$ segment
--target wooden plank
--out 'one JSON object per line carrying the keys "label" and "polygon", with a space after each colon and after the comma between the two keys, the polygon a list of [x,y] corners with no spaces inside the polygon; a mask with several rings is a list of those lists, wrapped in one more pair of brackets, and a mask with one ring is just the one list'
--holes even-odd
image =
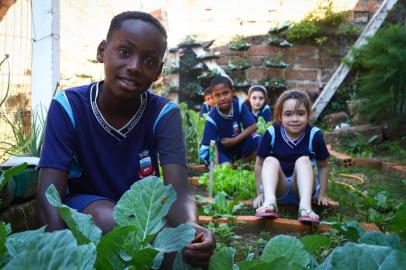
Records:
{"label": "wooden plank", "polygon": [[[312,119],[314,122],[318,118],[333,96],[338,88],[346,77],[351,69],[347,64],[341,63],[328,82],[313,105],[312,108]],[[353,48],[358,48],[367,43],[367,38],[374,35],[380,27],[386,18],[388,13],[392,8],[399,0],[385,0],[369,22],[355,43],[354,42]],[[346,54],[345,59],[352,61],[353,59],[352,49]]]}
{"label": "wooden plank", "polygon": [[[217,70],[220,74],[224,76],[229,77],[223,69],[216,63],[214,59],[209,59],[202,62],[211,70]],[[194,47],[192,48],[197,57],[202,57],[208,53],[208,52],[203,49],[202,47]]]}

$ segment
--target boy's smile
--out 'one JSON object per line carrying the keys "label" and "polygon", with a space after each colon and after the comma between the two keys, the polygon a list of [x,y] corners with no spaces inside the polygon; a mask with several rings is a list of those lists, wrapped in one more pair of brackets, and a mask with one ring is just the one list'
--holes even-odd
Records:
{"label": "boy's smile", "polygon": [[105,79],[103,87],[117,98],[139,98],[140,94],[146,91],[155,80],[157,80],[162,68],[162,60],[166,46],[166,42],[164,37],[160,31],[153,25],[141,20],[130,19],[123,22],[120,27],[113,34],[110,39],[101,43],[98,48],[97,57],[99,61],[104,63]]}

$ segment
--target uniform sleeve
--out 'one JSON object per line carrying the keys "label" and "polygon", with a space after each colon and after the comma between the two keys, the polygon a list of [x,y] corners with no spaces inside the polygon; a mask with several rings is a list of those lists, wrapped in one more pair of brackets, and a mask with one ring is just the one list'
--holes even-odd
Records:
{"label": "uniform sleeve", "polygon": [[75,147],[75,135],[74,128],[67,114],[60,104],[56,101],[52,99],[48,113],[46,124],[44,140],[41,152],[40,161],[38,167],[43,168],[51,168],[66,171],[64,172],[69,172],[72,164],[73,157],[75,154],[74,145]]}
{"label": "uniform sleeve", "polygon": [[271,117],[271,113],[269,105],[265,105],[262,112],[264,120],[267,122],[270,122],[272,118]]}
{"label": "uniform sleeve", "polygon": [[159,158],[161,164],[169,164],[173,163],[187,166],[186,165],[186,150],[183,132],[180,112],[179,108],[176,107],[167,112],[159,121],[156,128],[155,132],[155,136],[157,143],[157,150]]}
{"label": "uniform sleeve", "polygon": [[240,115],[241,115],[241,121],[244,129],[250,126],[255,123],[256,123],[256,121],[252,114],[249,110],[245,103],[242,103]]}
{"label": "uniform sleeve", "polygon": [[325,160],[329,158],[329,152],[326,146],[323,135],[321,131],[319,131],[315,133],[313,141],[313,152],[314,150],[316,160]]}
{"label": "uniform sleeve", "polygon": [[206,108],[206,104],[207,103],[203,102],[200,109],[199,114],[200,117],[203,117],[203,114],[206,113],[207,113]]}
{"label": "uniform sleeve", "polygon": [[268,130],[267,130],[262,138],[259,146],[257,150],[257,156],[263,158],[269,157],[272,149],[271,144],[271,135]]}

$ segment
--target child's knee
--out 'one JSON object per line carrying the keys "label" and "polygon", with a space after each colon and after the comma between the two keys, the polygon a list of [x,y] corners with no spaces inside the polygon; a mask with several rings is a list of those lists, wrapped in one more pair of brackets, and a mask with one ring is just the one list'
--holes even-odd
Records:
{"label": "child's knee", "polygon": [[272,156],[268,156],[270,157],[265,158],[263,165],[263,167],[280,166],[279,160]]}
{"label": "child's knee", "polygon": [[295,162],[295,168],[296,166],[305,165],[311,165],[312,163],[309,156],[302,156],[298,158]]}

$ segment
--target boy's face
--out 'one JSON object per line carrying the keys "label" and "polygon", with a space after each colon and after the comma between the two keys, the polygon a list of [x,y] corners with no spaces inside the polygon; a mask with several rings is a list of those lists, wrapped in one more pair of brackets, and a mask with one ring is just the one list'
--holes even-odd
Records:
{"label": "boy's face", "polygon": [[219,107],[220,111],[224,112],[228,112],[230,110],[233,97],[233,91],[227,85],[223,84],[217,84],[219,85],[215,85],[212,89],[212,95],[214,103]]}
{"label": "boy's face", "polygon": [[210,94],[206,94],[204,98],[207,104],[211,107],[212,107],[214,102],[213,101],[212,95]]}
{"label": "boy's face", "polygon": [[165,38],[159,30],[152,24],[139,20],[130,19],[122,22],[121,27],[114,32],[109,40],[101,42],[98,48],[97,57],[98,61],[104,63],[105,79],[103,87],[118,97],[127,98],[138,97],[149,88],[152,83],[158,79],[162,69],[162,60],[166,47],[166,42]]}

